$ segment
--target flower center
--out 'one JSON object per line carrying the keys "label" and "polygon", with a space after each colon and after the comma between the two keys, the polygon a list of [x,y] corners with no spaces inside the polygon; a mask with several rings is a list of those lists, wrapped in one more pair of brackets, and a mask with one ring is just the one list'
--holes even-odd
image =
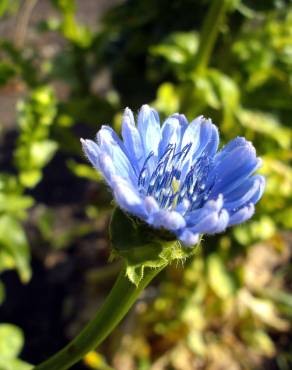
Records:
{"label": "flower center", "polygon": [[193,159],[190,153],[192,145],[190,142],[177,152],[175,144],[169,144],[164,152],[157,161],[153,152],[150,152],[143,165],[138,178],[138,186],[140,193],[146,196],[153,196],[161,207],[167,209],[174,209],[186,199],[188,204],[187,211],[193,210],[201,206],[203,202],[207,199],[211,186],[208,186],[207,181],[211,160],[203,153],[197,158]]}

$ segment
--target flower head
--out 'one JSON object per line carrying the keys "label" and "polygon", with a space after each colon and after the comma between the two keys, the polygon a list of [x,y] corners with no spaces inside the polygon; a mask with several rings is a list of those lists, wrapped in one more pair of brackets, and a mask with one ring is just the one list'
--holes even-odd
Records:
{"label": "flower head", "polygon": [[261,197],[265,187],[264,176],[252,174],[260,167],[261,163],[252,144],[241,137],[237,137],[218,151],[219,139],[218,129],[210,120],[200,116],[188,123],[184,115],[176,113],[166,119],[161,127],[158,114],[155,110],[145,104],[139,112],[136,126],[132,111],[126,107],[122,122],[122,139],[108,126],[103,126],[97,134],[96,142],[89,140],[81,140],[86,155],[94,167],[102,173],[107,183],[111,187],[115,200],[123,210],[138,217],[155,228],[163,228],[170,231],[188,247],[198,242],[200,234],[212,234],[224,231],[226,227],[244,222],[254,214],[254,206]]}

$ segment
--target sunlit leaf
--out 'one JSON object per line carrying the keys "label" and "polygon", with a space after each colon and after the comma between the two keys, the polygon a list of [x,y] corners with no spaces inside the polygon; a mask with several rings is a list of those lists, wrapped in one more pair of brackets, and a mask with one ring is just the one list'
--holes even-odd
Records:
{"label": "sunlit leaf", "polygon": [[231,275],[227,270],[223,260],[222,259],[219,254],[212,254],[207,258],[208,274],[208,280],[211,287],[218,296],[223,299],[228,297],[234,294],[235,290],[235,282]]}
{"label": "sunlit leaf", "polygon": [[0,355],[1,357],[9,359],[14,358],[18,356],[22,348],[24,343],[24,339],[22,331],[17,327],[11,324],[0,324]]}
{"label": "sunlit leaf", "polygon": [[26,282],[30,279],[31,273],[30,265],[29,248],[25,233],[21,225],[18,221],[11,217],[6,215],[0,216],[0,248],[3,248],[13,261],[14,265],[18,272],[22,281]]}

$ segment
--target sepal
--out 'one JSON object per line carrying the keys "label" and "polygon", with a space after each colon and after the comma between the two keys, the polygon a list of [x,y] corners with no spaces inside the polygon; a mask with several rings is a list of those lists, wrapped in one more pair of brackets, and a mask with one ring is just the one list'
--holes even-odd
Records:
{"label": "sepal", "polygon": [[161,268],[176,260],[184,261],[189,257],[196,253],[197,247],[193,248],[185,247],[176,239],[174,235],[166,231],[154,229],[141,221],[137,218],[134,218],[123,212],[120,208],[116,208],[113,213],[110,225],[110,237],[113,249],[112,254],[113,258],[119,256],[125,259],[126,263],[126,274],[130,281],[137,286],[143,278],[144,268]]}

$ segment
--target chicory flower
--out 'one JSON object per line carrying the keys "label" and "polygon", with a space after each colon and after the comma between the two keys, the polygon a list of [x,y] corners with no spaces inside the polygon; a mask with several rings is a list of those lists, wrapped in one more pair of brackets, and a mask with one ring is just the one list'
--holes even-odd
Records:
{"label": "chicory flower", "polygon": [[189,123],[184,115],[176,113],[167,118],[161,127],[157,111],[145,104],[139,112],[136,126],[132,111],[126,107],[122,121],[122,141],[110,126],[103,126],[97,134],[96,141],[81,139],[85,154],[94,167],[101,172],[110,188],[119,207],[128,213],[141,219],[154,228],[162,228],[171,232],[186,246],[191,246],[197,243],[201,234],[212,234],[222,232],[229,226],[242,223],[250,218],[254,213],[255,205],[262,196],[265,186],[264,176],[252,174],[261,166],[261,159],[257,158],[255,149],[251,143],[242,137],[237,137],[218,151],[219,141],[218,129],[211,120],[200,116]]}

